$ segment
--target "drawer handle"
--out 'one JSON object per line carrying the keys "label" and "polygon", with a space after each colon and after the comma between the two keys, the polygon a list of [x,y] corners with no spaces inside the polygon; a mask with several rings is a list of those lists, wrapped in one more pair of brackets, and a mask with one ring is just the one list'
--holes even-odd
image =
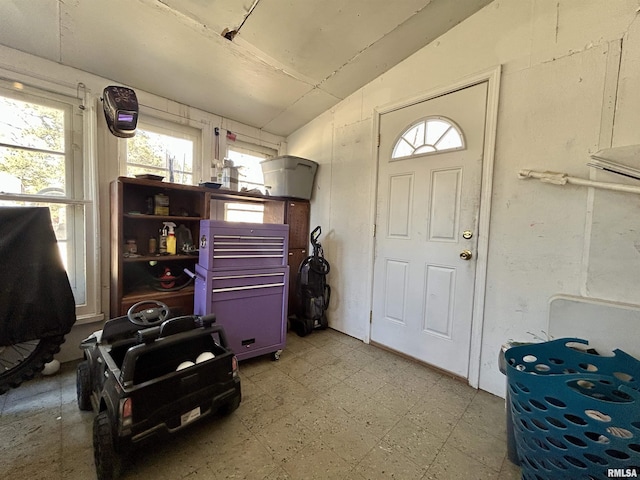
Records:
{"label": "drawer handle", "polygon": [[214,281],[230,279],[249,278],[271,277],[278,276],[284,276],[284,273],[265,273],[261,274],[254,274],[238,275],[216,276],[211,277]]}
{"label": "drawer handle", "polygon": [[213,255],[213,259],[224,259],[245,258],[282,258],[283,255]]}
{"label": "drawer handle", "polygon": [[271,284],[264,284],[248,286],[244,286],[232,287],[212,289],[212,293],[220,293],[238,291],[242,291],[258,289],[284,286],[284,283],[273,283]]}
{"label": "drawer handle", "polygon": [[245,246],[245,248],[231,248],[227,247],[214,249],[216,251],[221,253],[234,252],[281,252],[283,248],[265,248],[260,245],[254,246]]}
{"label": "drawer handle", "polygon": [[256,240],[260,239],[267,240],[281,240],[284,238],[280,236],[261,236],[257,235],[253,236],[241,235],[214,235],[213,237],[215,242],[215,239],[225,239],[248,240]]}

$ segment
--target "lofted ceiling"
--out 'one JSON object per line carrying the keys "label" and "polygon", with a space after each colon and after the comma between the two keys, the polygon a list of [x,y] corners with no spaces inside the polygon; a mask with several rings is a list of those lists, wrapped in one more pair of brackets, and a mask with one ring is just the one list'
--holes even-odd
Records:
{"label": "lofted ceiling", "polygon": [[488,4],[491,0],[87,0],[1,0],[0,5],[0,44],[88,72],[280,135],[286,136]]}

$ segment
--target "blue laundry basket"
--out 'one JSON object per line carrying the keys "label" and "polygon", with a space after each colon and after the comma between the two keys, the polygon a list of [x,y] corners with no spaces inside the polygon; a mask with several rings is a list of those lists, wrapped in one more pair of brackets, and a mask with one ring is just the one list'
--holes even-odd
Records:
{"label": "blue laundry basket", "polygon": [[602,356],[577,350],[576,346],[586,346],[588,341],[571,338],[510,348],[505,352],[510,403],[516,446],[524,480],[605,479],[617,474],[640,474],[640,361],[617,349],[614,356]]}

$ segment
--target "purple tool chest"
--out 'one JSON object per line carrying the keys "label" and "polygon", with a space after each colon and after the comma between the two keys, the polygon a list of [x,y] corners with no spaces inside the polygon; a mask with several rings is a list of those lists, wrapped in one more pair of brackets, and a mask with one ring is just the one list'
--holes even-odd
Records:
{"label": "purple tool chest", "polygon": [[265,224],[235,223],[213,220],[201,220],[200,227],[199,265],[206,270],[255,268],[287,266],[288,238],[289,225],[280,224]]}
{"label": "purple tool chest", "polygon": [[202,220],[200,227],[200,242],[199,262],[196,266],[196,281],[194,301],[194,313],[199,314],[215,313],[217,322],[223,325],[231,348],[240,360],[270,353],[277,359],[285,345],[289,273],[287,262],[289,225],[237,223],[209,220]]}

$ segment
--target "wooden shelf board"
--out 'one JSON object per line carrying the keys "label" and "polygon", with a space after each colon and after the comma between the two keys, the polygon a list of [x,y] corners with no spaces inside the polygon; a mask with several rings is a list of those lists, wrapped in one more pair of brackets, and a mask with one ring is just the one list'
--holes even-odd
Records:
{"label": "wooden shelf board", "polygon": [[122,296],[121,303],[130,302],[135,302],[151,298],[155,300],[161,300],[168,297],[185,296],[194,296],[194,289],[193,284],[178,291],[163,291],[150,288],[142,288],[126,294]]}
{"label": "wooden shelf board", "polygon": [[196,216],[182,216],[160,215],[141,214],[133,213],[126,213],[122,216],[125,218],[129,218],[141,220],[167,221],[178,221],[182,222],[189,221],[199,221],[204,217]]}
{"label": "wooden shelf board", "polygon": [[164,262],[169,261],[192,260],[198,262],[198,255],[191,255],[178,254],[174,255],[144,255],[136,257],[123,257],[123,263],[132,263],[154,261],[159,261]]}

